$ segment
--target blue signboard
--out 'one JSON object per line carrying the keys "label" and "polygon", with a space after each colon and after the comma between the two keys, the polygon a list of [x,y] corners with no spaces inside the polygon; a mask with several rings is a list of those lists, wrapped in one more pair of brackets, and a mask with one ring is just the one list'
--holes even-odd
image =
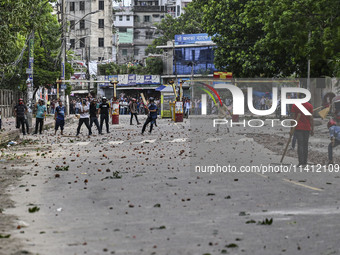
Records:
{"label": "blue signboard", "polygon": [[128,85],[131,86],[136,85],[136,74],[129,74],[128,77]]}
{"label": "blue signboard", "polygon": [[204,33],[200,34],[187,34],[175,35],[175,45],[196,44],[194,43],[205,42],[212,42],[211,36],[208,36],[208,34]]}
{"label": "blue signboard", "polygon": [[144,78],[144,84],[152,84],[152,75],[145,75]]}

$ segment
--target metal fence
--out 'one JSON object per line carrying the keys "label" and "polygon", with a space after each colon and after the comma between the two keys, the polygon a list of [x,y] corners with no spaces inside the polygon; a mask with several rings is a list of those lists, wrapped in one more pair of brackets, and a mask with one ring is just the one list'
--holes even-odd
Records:
{"label": "metal fence", "polygon": [[24,97],[24,94],[21,92],[14,91],[10,90],[1,90],[0,88],[0,109],[2,113],[2,117],[8,117],[13,116],[14,108],[14,106],[18,103],[18,99]]}

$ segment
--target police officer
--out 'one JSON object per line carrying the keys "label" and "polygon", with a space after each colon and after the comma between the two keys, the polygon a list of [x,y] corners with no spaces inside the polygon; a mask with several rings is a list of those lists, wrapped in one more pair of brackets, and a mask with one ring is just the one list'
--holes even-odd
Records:
{"label": "police officer", "polygon": [[[15,107],[14,110],[14,114],[17,120],[17,128],[21,128],[20,127],[21,124],[22,128],[23,135],[26,135],[25,126],[26,122],[25,121],[25,115],[27,112],[28,111],[26,106],[23,101],[20,97],[19,102]],[[27,132],[29,132],[28,129],[27,127]]]}
{"label": "police officer", "polygon": [[105,121],[107,133],[111,133],[109,131],[109,117],[110,109],[111,111],[110,105],[107,101],[106,97],[104,97],[102,98],[102,102],[99,106],[99,108],[98,112],[100,115],[100,134],[102,134],[102,130],[104,119]]}

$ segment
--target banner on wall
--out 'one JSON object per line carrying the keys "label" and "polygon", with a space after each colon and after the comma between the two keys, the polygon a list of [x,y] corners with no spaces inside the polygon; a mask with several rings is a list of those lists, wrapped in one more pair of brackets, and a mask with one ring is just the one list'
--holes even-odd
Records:
{"label": "banner on wall", "polygon": [[128,86],[149,85],[160,85],[160,75],[144,75],[128,74],[126,75],[114,75],[98,76],[98,80],[103,80],[103,83],[99,83],[99,87],[102,88],[111,87],[113,86],[109,83],[113,80],[118,80],[118,82],[117,87]]}

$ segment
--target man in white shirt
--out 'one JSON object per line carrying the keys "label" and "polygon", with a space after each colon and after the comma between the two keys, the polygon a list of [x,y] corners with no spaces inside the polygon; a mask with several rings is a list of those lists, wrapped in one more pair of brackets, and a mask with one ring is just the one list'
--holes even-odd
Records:
{"label": "man in white shirt", "polygon": [[89,132],[89,137],[92,134],[90,125],[89,124],[89,116],[90,118],[89,111],[89,104],[88,104],[86,99],[83,99],[79,109],[80,116],[77,131],[77,135],[75,136],[79,136],[80,130],[84,122]]}

